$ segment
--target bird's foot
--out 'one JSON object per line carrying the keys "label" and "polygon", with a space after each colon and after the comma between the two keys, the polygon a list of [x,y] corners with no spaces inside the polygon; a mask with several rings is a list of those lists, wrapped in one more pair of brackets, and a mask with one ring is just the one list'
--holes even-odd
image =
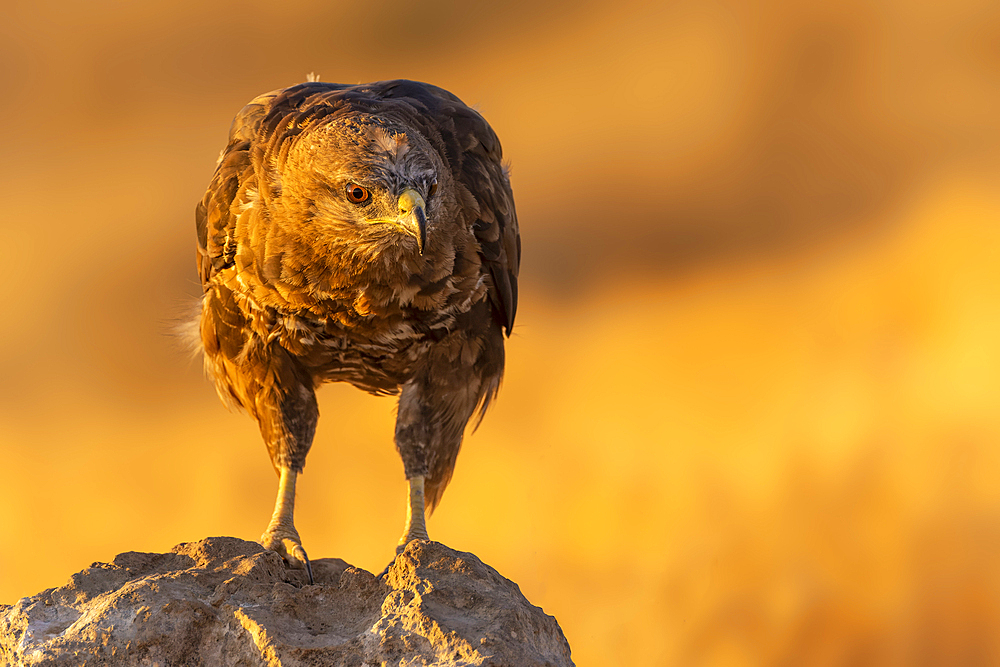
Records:
{"label": "bird's foot", "polygon": [[301,543],[301,539],[294,527],[271,524],[261,537],[260,543],[264,547],[281,555],[287,564],[292,567],[304,567],[307,572],[310,584],[314,583],[310,561]]}

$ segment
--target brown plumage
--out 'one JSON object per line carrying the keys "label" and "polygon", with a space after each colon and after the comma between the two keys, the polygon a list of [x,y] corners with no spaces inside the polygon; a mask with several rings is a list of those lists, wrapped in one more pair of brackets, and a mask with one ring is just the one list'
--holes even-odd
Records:
{"label": "brown plumage", "polygon": [[504,333],[509,334],[515,315],[520,244],[514,204],[497,137],[483,118],[452,94],[431,85],[402,80],[352,86],[310,82],[256,97],[236,116],[211,184],[197,209],[198,266],[204,292],[199,324],[206,365],[223,399],[245,409],[256,420],[280,480],[275,514],[261,542],[291,560],[309,564],[292,520],[295,482],[311,445],[318,415],[314,389],[324,381],[344,381],[373,394],[399,394],[395,440],[409,482],[411,512],[399,548],[412,539],[425,538],[424,496],[430,511],[436,506],[452,474],[466,425],[477,409],[484,411],[499,387],[504,365]]}

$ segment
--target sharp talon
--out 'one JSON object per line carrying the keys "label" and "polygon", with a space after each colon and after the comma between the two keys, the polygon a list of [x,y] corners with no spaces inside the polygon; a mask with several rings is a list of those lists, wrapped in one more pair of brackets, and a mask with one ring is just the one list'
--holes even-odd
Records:
{"label": "sharp talon", "polygon": [[301,545],[296,545],[292,551],[292,555],[298,560],[304,564],[308,575],[310,585],[314,585],[314,580],[310,561],[304,549]]}

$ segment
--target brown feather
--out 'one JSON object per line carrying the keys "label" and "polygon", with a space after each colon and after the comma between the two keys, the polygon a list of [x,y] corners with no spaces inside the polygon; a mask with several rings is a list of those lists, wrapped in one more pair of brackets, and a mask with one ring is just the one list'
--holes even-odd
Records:
{"label": "brown feather", "polygon": [[[351,86],[310,82],[258,96],[238,113],[208,190],[196,210],[199,273],[205,291],[200,326],[206,364],[223,398],[247,410],[258,421],[274,465],[302,470],[318,418],[313,388],[324,381],[345,381],[373,394],[400,394],[395,440],[408,477],[425,475],[427,504],[433,510],[451,477],[466,425],[478,408],[483,413],[499,387],[504,365],[503,334],[512,331],[516,310],[520,241],[512,193],[498,138],[482,116],[449,92],[427,84],[401,80]],[[395,199],[407,187],[426,198],[427,240],[422,255],[413,238],[389,224],[369,222],[388,215],[366,215],[345,200],[346,182],[374,183],[370,210],[394,213]]]}

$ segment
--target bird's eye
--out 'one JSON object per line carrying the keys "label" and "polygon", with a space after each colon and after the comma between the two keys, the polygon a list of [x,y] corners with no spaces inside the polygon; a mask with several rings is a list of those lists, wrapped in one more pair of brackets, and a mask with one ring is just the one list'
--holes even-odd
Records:
{"label": "bird's eye", "polygon": [[346,191],[347,197],[350,202],[357,204],[363,203],[369,200],[371,196],[369,190],[359,185],[350,182],[347,186]]}
{"label": "bird's eye", "polygon": [[437,189],[438,185],[436,180],[431,183],[428,193],[428,197],[433,196],[435,193]]}

